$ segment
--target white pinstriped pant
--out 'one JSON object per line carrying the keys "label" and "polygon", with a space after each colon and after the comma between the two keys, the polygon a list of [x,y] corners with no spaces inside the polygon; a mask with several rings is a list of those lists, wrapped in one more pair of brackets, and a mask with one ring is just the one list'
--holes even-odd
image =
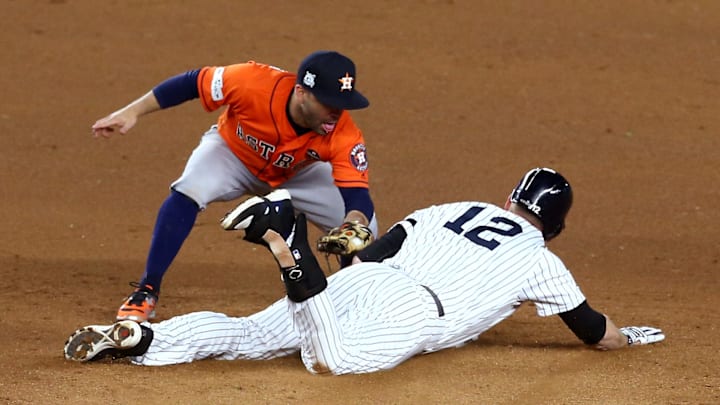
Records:
{"label": "white pinstriped pant", "polygon": [[228,360],[237,359],[271,359],[300,351],[303,362],[310,372],[340,374],[371,372],[391,368],[413,356],[433,349],[445,329],[445,319],[438,316],[438,308],[431,295],[417,282],[401,271],[379,263],[363,263],[343,270],[329,277],[329,285],[325,291],[301,303],[295,303],[284,298],[262,311],[247,317],[235,318],[212,312],[198,312],[176,317],[150,326],[156,335],[145,356],[132,358],[134,363],[142,365],[168,365],[208,358]]}

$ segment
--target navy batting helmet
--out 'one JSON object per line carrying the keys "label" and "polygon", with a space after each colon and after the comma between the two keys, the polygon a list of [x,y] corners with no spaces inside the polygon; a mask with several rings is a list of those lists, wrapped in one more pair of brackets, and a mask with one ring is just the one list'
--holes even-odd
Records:
{"label": "navy batting helmet", "polygon": [[513,190],[510,196],[511,202],[522,206],[539,219],[543,226],[543,235],[546,240],[550,240],[560,234],[565,225],[565,218],[571,207],[573,198],[571,186],[565,178],[554,170],[547,168],[535,168],[526,173],[520,182]]}

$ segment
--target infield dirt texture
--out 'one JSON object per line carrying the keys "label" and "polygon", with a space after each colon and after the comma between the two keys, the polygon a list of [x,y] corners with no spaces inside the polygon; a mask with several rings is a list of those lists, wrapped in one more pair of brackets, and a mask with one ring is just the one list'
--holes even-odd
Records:
{"label": "infield dirt texture", "polygon": [[[227,404],[251,403],[384,404],[449,403],[514,404],[720,404],[719,348],[720,307],[720,191],[720,2],[713,0],[384,1],[92,0],[2,0],[0,115],[0,404],[96,403]],[[564,235],[550,246],[569,266],[593,307],[610,315],[618,325],[654,325],[666,331],[665,343],[606,353],[586,349],[558,319],[540,319],[530,305],[468,346],[415,358],[388,372],[344,377],[319,377],[308,374],[297,355],[269,362],[205,362],[161,368],[143,368],[122,364],[77,364],[64,361],[61,351],[65,338],[80,325],[111,322],[131,282],[141,275],[156,213],[203,131],[217,118],[194,102],[144,117],[128,135],[100,141],[91,137],[90,125],[175,74],[198,67],[258,60],[294,71],[302,57],[316,49],[336,49],[352,57],[358,66],[357,87],[372,101],[369,109],[352,113],[368,140],[372,190],[382,230],[416,208],[448,201],[477,199],[501,204],[524,171],[543,164],[560,170],[575,187],[575,203]],[[158,310],[161,319],[196,310],[214,310],[240,316],[262,309],[284,293],[272,257],[219,228],[219,217],[235,204],[216,204],[200,215],[197,225],[166,277]]]}

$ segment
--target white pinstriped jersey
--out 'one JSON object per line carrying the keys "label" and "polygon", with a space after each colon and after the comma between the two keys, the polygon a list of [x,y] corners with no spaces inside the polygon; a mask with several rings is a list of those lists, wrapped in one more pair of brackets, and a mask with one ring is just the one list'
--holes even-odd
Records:
{"label": "white pinstriped jersey", "polygon": [[415,212],[407,217],[417,221],[414,227],[406,221],[401,222],[408,235],[400,251],[384,263],[401,269],[435,292],[443,305],[448,325],[435,350],[457,345],[477,336],[513,313],[523,301],[533,301],[540,316],[553,315],[573,309],[583,302],[585,298],[572,276],[560,259],[546,248],[541,232],[523,218],[491,204],[472,202],[460,202],[429,207]]}
{"label": "white pinstriped jersey", "polygon": [[[185,315],[152,325],[155,337],[145,356],[133,358],[137,364],[158,365],[181,363],[210,357],[222,359],[267,359],[301,351],[303,362],[310,372],[341,374],[370,372],[394,367],[414,355],[460,345],[474,338],[512,314],[523,301],[535,301],[539,316],[547,316],[573,309],[586,299],[560,259],[546,249],[541,233],[523,218],[493,205],[475,202],[463,202],[434,206],[417,211],[407,217],[416,221],[414,226],[408,221],[400,221],[408,235],[397,255],[380,263],[364,263],[347,268],[329,277],[327,289],[300,304],[283,298],[265,310],[247,317],[233,318],[218,313],[202,312]],[[429,287],[438,296],[445,313],[441,316],[431,295],[423,286]]]}

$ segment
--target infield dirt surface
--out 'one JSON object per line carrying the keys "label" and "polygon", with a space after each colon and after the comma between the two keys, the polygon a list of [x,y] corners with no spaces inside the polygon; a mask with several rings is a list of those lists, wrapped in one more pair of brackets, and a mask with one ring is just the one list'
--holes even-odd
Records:
{"label": "infield dirt surface", "polygon": [[[0,0],[2,72],[0,106],[0,227],[0,404],[149,403],[186,404],[286,403],[679,404],[720,404],[720,376],[718,372],[720,217],[718,209],[720,105],[720,2],[712,0],[384,1],[178,1]],[[62,343],[76,327],[112,322],[119,303],[142,273],[156,213],[203,131],[216,120],[195,101],[144,117],[128,135],[95,141],[89,127],[98,119],[140,96],[164,79],[192,68],[256,60],[294,71],[302,58],[316,49],[336,49],[352,57],[358,66],[357,87],[371,100],[371,108],[352,113],[368,140],[372,192],[382,230],[413,210],[435,203],[471,199],[501,204],[520,176],[532,166],[554,166],[575,186],[575,203],[564,234],[549,245],[568,265],[593,307],[607,314],[619,325],[652,325],[667,332],[665,343],[601,353],[584,347],[558,318],[541,319],[530,305],[467,346],[411,359],[390,372],[326,378],[308,374],[298,356],[263,362],[205,361],[163,368],[144,368],[122,363],[76,364],[62,358]],[[166,276],[157,313],[161,319],[197,310],[213,310],[240,316],[262,309],[284,293],[271,256],[219,228],[219,217],[236,203],[209,206]]]}

